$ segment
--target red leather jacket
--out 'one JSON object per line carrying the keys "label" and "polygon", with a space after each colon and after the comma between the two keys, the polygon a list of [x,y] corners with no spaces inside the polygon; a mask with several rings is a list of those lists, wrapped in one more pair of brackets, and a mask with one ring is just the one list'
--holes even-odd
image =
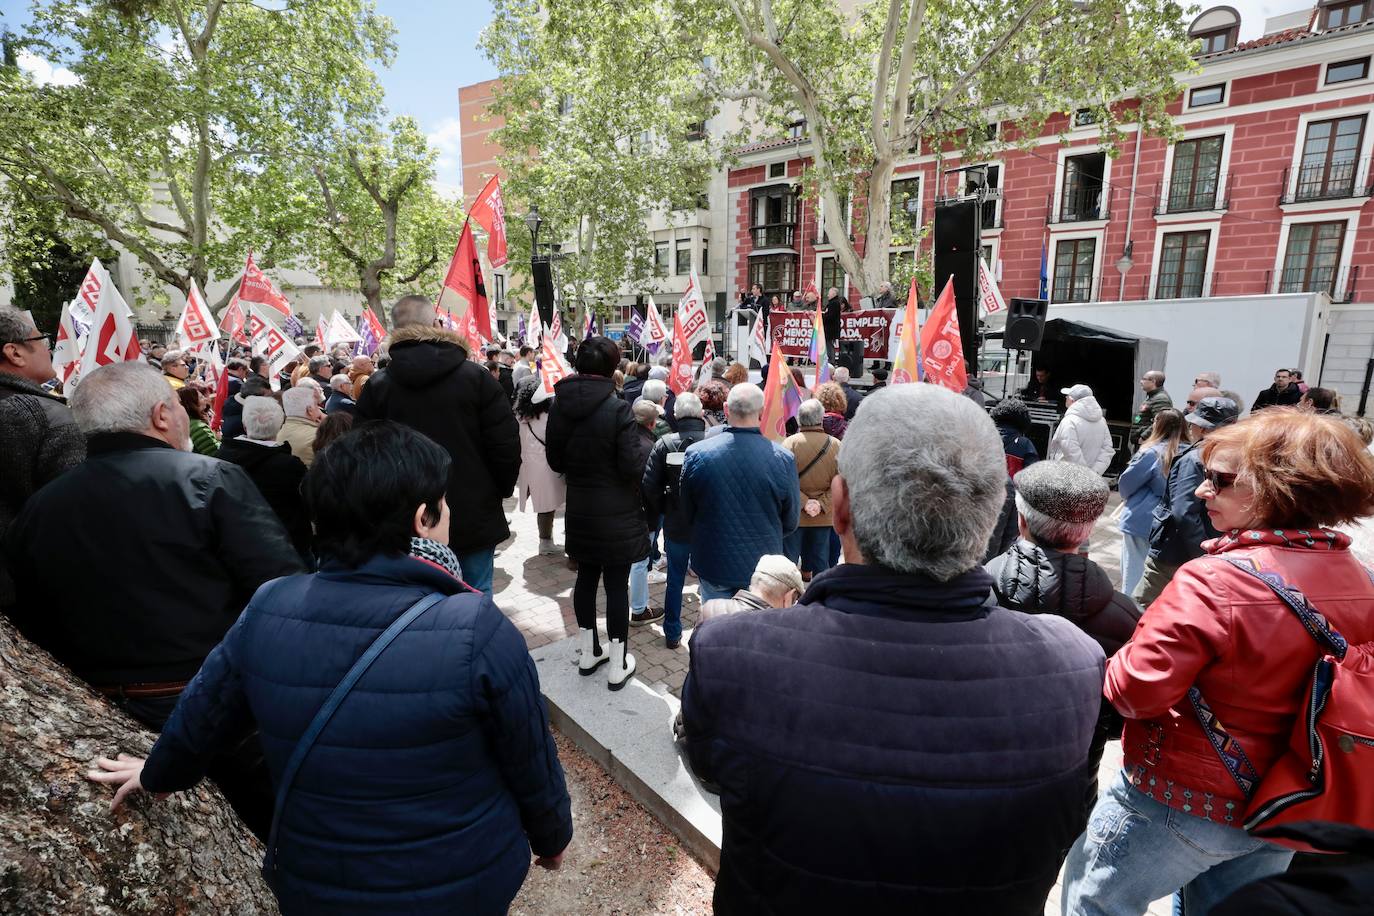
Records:
{"label": "red leather jacket", "polygon": [[1263,582],[1227,562],[1221,555],[1251,561],[1262,571],[1273,571],[1302,592],[1352,644],[1374,640],[1374,580],[1348,550],[1349,537],[1325,529],[1310,531],[1235,531],[1203,545],[1209,555],[1187,562],[1140,620],[1132,640],[1108,661],[1104,694],[1127,719],[1122,739],[1126,770],[1136,788],[1160,802],[1205,819],[1238,825],[1247,803],[1201,727],[1186,693],[1195,683],[1221,723],[1235,737],[1261,777],[1285,749],[1320,649],[1291,612]]}

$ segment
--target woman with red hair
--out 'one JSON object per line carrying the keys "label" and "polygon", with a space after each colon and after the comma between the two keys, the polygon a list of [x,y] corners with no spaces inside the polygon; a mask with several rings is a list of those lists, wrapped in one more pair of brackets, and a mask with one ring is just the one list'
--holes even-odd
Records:
{"label": "woman with red hair", "polygon": [[[1374,640],[1374,581],[1348,550],[1350,539],[1331,527],[1374,513],[1374,460],[1351,428],[1336,418],[1274,407],[1210,435],[1201,447],[1206,476],[1196,491],[1221,537],[1205,543],[1206,555],[1185,564],[1143,616],[1131,641],[1107,662],[1105,696],[1127,720],[1123,734],[1124,772],[1098,801],[1087,828],[1068,856],[1063,907],[1064,914],[1143,913],[1151,901],[1178,890],[1185,913],[1207,913],[1241,885],[1285,870],[1293,852],[1250,835],[1241,826],[1253,788],[1286,750],[1317,660],[1325,653],[1291,609],[1257,573],[1275,576],[1301,593],[1352,644]],[[1211,738],[1227,734],[1230,766]],[[1248,760],[1249,771],[1235,763],[1237,747]]]}

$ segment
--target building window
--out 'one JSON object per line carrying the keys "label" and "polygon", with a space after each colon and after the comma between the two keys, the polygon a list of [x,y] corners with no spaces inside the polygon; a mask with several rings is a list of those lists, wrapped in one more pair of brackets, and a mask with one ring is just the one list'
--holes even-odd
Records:
{"label": "building window", "polygon": [[787,166],[786,162],[775,162],[769,164],[767,168],[767,175],[770,180],[775,179],[785,178],[787,174]]}
{"label": "building window", "polygon": [[1191,37],[1201,42],[1200,50],[1196,53],[1202,55],[1212,54],[1230,49],[1235,44],[1236,30],[1233,26],[1228,28],[1197,34]]}
{"label": "building window", "polygon": [[1297,201],[1344,198],[1354,196],[1358,154],[1361,147],[1365,122],[1364,115],[1308,123],[1294,196]]}
{"label": "building window", "polygon": [[780,254],[750,258],[749,281],[751,285],[759,284],[767,295],[777,295],[781,298],[786,298],[797,288],[796,279],[797,257],[791,254]]}
{"label": "building window", "polygon": [[1065,161],[1059,218],[1063,223],[1104,218],[1103,195],[1106,154],[1098,152],[1085,155],[1069,157]]}
{"label": "building window", "polygon": [[706,122],[703,120],[689,124],[686,134],[687,141],[700,141],[705,139],[707,135],[706,130]]}
{"label": "building window", "polygon": [[995,271],[995,266],[993,258],[993,245],[990,243],[981,244],[981,256],[983,261],[990,271]]}
{"label": "building window", "polygon": [[1097,123],[1097,115],[1089,108],[1080,108],[1075,110],[1072,116],[1072,125],[1075,127],[1085,127]]}
{"label": "building window", "polygon": [[1053,279],[1052,301],[1057,302],[1086,302],[1092,298],[1093,278],[1096,250],[1096,240],[1091,238],[1057,241],[1056,248]]}
{"label": "building window", "polygon": [[1278,292],[1283,293],[1323,291],[1334,296],[1338,269],[1346,228],[1345,221],[1294,224],[1290,226],[1286,253]]}
{"label": "building window", "polygon": [[1156,289],[1156,298],[1163,299],[1201,297],[1204,285],[1204,276],[1211,233],[1207,230],[1166,233],[1162,238],[1159,272]]}
{"label": "building window", "polygon": [[1366,0],[1355,0],[1355,2],[1333,4],[1326,7],[1324,28],[1331,29],[1362,22],[1368,17],[1368,6]]}
{"label": "building window", "polygon": [[920,175],[893,180],[890,187],[890,222],[892,233],[892,244],[900,247],[914,245],[919,227],[922,202]]}
{"label": "building window", "polygon": [[495,304],[499,308],[504,306],[506,297],[506,277],[503,273],[497,272],[493,274],[493,291]]}
{"label": "building window", "polygon": [[572,110],[573,100],[571,95],[564,94],[559,96],[558,105],[558,112],[560,116],[566,116],[570,114]]}
{"label": "building window", "polygon": [[1329,64],[1326,71],[1325,84],[1330,85],[1364,79],[1369,75],[1369,57],[1362,58]]}
{"label": "building window", "polygon": [[822,256],[820,260],[820,291],[823,298],[828,295],[829,288],[838,288],[843,296],[846,288],[846,275],[840,265],[838,258],[833,256]]}
{"label": "building window", "polygon": [[667,241],[663,242],[657,242],[655,245],[654,268],[655,275],[661,277],[666,277],[668,274],[668,265],[669,247]]}
{"label": "building window", "polygon": [[709,248],[709,240],[703,238],[701,252],[700,273],[705,275],[710,273],[708,256]]}
{"label": "building window", "polygon": [[679,276],[689,275],[691,271],[691,243],[689,239],[677,239],[675,249],[675,274]]}
{"label": "building window", "polygon": [[787,132],[789,137],[793,139],[801,139],[806,135],[807,123],[806,119],[799,119],[788,125]]}
{"label": "building window", "polygon": [[793,247],[794,235],[798,199],[789,185],[776,185],[753,190],[751,198],[751,228],[753,236],[753,243],[756,248]]}
{"label": "building window", "polygon": [[1189,108],[1195,108],[1221,104],[1225,99],[1225,83],[1208,86],[1198,87],[1190,90],[1189,97]]}
{"label": "building window", "polygon": [[1214,209],[1220,178],[1220,169],[1224,137],[1219,136],[1182,140],[1174,146],[1173,162],[1167,197],[1168,212],[1182,212]]}
{"label": "building window", "polygon": [[994,192],[1000,191],[1000,165],[988,165],[967,170],[963,173],[964,181],[963,196],[974,196],[981,190],[989,191],[981,206],[981,229],[988,230],[1000,228],[1000,194]]}

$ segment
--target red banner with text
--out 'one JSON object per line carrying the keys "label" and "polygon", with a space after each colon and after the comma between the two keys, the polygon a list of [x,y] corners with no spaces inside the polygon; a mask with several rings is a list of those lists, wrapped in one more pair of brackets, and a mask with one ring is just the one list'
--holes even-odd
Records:
{"label": "red banner with text", "polygon": [[[864,340],[864,359],[887,359],[890,328],[896,311],[876,309],[843,313],[841,317],[841,340]],[[785,356],[806,357],[810,346],[814,311],[781,311],[773,310],[769,314],[772,337]]]}

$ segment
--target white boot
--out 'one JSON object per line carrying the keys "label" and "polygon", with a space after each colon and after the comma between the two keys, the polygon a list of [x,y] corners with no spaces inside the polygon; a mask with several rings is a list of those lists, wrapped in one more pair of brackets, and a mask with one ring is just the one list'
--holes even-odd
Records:
{"label": "white boot", "polygon": [[538,551],[539,555],[544,556],[555,556],[561,553],[561,548],[551,539],[540,539]]}
{"label": "white boot", "polygon": [[597,649],[594,629],[580,629],[580,644],[579,675],[586,676],[593,674],[597,668],[609,660],[611,656],[604,643],[599,646],[599,654]]}
{"label": "white boot", "polygon": [[611,665],[608,671],[608,688],[613,691],[620,690],[634,672],[636,668],[636,661],[633,655],[627,652],[625,640],[610,640],[610,653]]}

